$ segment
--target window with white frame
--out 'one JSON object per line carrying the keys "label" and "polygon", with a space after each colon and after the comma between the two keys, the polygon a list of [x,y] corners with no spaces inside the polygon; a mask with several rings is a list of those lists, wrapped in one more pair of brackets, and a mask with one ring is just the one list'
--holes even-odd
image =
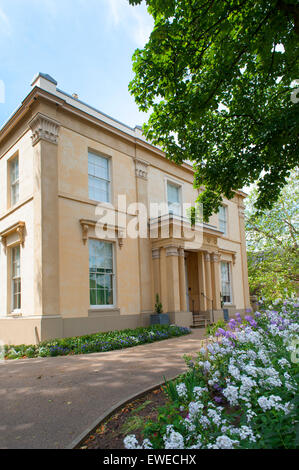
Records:
{"label": "window with white frame", "polygon": [[168,209],[170,214],[179,215],[181,215],[181,188],[180,186],[170,182],[167,182],[167,195]]}
{"label": "window with white frame", "polygon": [[221,284],[222,282],[221,292],[224,304],[225,303],[232,303],[232,295],[231,274],[231,266],[229,262],[221,262]]}
{"label": "window with white frame", "polygon": [[12,303],[12,311],[21,310],[21,284],[20,261],[20,245],[11,248],[11,281]]}
{"label": "window with white frame", "polygon": [[10,177],[10,190],[11,188],[10,196],[10,200],[11,206],[14,206],[19,200],[19,159],[20,158],[16,157],[10,161],[10,171],[9,169]]}
{"label": "window with white frame", "polygon": [[103,202],[110,202],[110,187],[111,183],[110,178],[110,159],[90,152],[88,154],[88,172],[89,194],[89,198],[96,201]]}
{"label": "window with white frame", "polygon": [[223,230],[224,235],[227,235],[227,207],[225,206],[221,206],[219,210],[219,228],[222,232]]}
{"label": "window with white frame", "polygon": [[113,243],[90,239],[89,242],[89,266],[90,288],[90,304],[92,307],[101,306],[109,306],[114,305],[115,292],[114,281],[114,270],[113,247]]}

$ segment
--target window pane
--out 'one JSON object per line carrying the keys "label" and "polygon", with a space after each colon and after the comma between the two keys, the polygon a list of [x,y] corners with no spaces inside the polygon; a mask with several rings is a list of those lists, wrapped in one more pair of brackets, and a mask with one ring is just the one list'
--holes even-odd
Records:
{"label": "window pane", "polygon": [[15,310],[19,310],[21,307],[21,288],[20,265],[20,248],[21,247],[17,246],[13,248],[12,247],[11,258],[12,280],[11,284],[12,288],[12,309]]}
{"label": "window pane", "polygon": [[90,240],[89,245],[89,255],[90,277],[90,290],[91,288],[90,299],[91,305],[113,305],[113,250],[112,243],[95,240]]}
{"label": "window pane", "polygon": [[179,197],[179,187],[176,186],[169,183],[168,184],[168,202],[171,203],[178,203],[180,202]]}
{"label": "window pane", "polygon": [[89,153],[88,156],[88,164],[89,186],[89,198],[101,202],[110,202],[110,186],[109,163],[109,159],[95,154]]}
{"label": "window pane", "polygon": [[227,262],[221,262],[221,284],[222,284],[221,288],[221,292],[223,297],[223,301],[227,303],[231,303],[231,290],[230,269],[230,264]]}

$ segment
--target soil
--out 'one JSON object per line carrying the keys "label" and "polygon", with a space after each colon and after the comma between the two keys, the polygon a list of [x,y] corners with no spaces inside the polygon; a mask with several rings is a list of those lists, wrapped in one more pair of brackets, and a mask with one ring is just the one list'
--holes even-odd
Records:
{"label": "soil", "polygon": [[158,409],[166,404],[167,398],[161,387],[127,404],[122,409],[117,411],[105,421],[101,423],[97,429],[91,434],[87,438],[79,447],[81,449],[124,449],[123,439],[130,434],[134,434],[139,442],[143,440],[143,436],[142,432],[145,422],[149,420],[156,420],[158,413]]}

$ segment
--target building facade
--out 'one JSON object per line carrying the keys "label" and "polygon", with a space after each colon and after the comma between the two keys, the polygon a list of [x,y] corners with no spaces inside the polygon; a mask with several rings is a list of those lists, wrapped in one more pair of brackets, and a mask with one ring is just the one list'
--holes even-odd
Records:
{"label": "building facade", "polygon": [[232,201],[225,200],[219,213],[212,216],[207,225],[197,221],[191,226],[188,215],[199,193],[193,186],[193,168],[188,163],[178,166],[166,159],[162,151],[145,140],[139,127],[133,129],[111,118],[59,89],[55,79],[40,73],[33,82],[31,91],[0,132],[0,340],[12,344],[30,344],[52,338],[73,336],[102,331],[149,325],[150,315],[154,310],[156,294],[160,296],[164,312],[168,312],[173,323],[191,326],[193,312],[206,312],[213,321],[223,317],[223,304],[228,313],[243,312],[250,307],[244,225],[244,192],[236,192]]}

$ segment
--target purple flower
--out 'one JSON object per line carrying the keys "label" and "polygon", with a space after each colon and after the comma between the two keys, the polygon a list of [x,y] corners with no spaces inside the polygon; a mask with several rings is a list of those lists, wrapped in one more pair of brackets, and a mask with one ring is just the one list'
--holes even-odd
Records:
{"label": "purple flower", "polygon": [[223,400],[222,397],[215,396],[214,399],[216,403],[222,403]]}
{"label": "purple flower", "polygon": [[224,336],[226,335],[226,331],[222,328],[219,328],[216,333],[216,336],[224,335]]}

